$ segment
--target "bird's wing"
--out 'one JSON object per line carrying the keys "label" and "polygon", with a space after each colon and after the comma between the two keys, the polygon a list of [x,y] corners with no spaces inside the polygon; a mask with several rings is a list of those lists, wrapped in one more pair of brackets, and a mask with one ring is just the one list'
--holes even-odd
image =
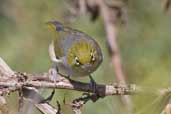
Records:
{"label": "bird's wing", "polygon": [[[62,45],[62,41],[64,37],[62,33],[63,33],[63,25],[60,23],[56,21],[50,21],[46,23],[48,26],[48,27],[51,31],[53,35],[52,38],[53,36],[53,45],[54,53],[56,54],[54,54],[56,58],[59,58],[64,56],[64,50]],[[51,47],[53,46],[48,46]]]}
{"label": "bird's wing", "polygon": [[90,37],[89,36],[82,32],[78,30],[65,26],[61,23],[57,21],[51,21],[47,22],[47,23],[51,31],[53,32],[54,36],[53,35],[54,39],[54,47],[56,58],[59,58],[65,56],[64,54],[65,54],[64,50],[68,47],[70,46],[70,44],[76,40],[86,38],[86,39]]}

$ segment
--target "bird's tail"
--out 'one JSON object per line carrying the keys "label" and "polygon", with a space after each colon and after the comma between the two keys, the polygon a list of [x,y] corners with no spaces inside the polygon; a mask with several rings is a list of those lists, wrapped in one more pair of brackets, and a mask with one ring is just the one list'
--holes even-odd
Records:
{"label": "bird's tail", "polygon": [[64,25],[61,23],[57,21],[49,21],[45,24],[47,24],[49,29],[55,31],[59,32],[64,30]]}

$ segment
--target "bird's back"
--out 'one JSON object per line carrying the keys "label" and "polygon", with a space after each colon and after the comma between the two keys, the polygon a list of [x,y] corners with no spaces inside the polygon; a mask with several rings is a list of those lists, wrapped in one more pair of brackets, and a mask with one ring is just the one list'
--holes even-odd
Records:
{"label": "bird's back", "polygon": [[54,25],[52,26],[55,31],[54,44],[56,57],[59,58],[65,56],[68,50],[73,43],[73,42],[77,42],[81,40],[86,40],[88,38],[89,40],[93,40],[90,38],[89,37],[89,36],[82,32],[71,28],[65,26],[61,23],[56,21],[51,21],[53,22],[48,22],[49,25]]}

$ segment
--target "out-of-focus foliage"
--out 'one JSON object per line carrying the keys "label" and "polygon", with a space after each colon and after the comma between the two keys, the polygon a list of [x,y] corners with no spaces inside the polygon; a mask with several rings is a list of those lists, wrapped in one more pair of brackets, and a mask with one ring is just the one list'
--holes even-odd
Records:
{"label": "out-of-focus foliage", "polygon": [[[171,87],[171,82],[170,78],[171,72],[171,55],[170,51],[171,45],[171,22],[170,24],[171,16],[171,11],[168,11],[166,15],[163,11],[162,1],[158,0],[130,0],[127,5],[128,21],[126,25],[119,26],[118,43],[121,51],[124,69],[126,75],[129,83],[135,83],[142,86],[151,87]],[[45,22],[52,20],[57,20],[68,24],[69,20],[68,12],[69,8],[68,0],[43,0],[39,1],[31,0],[0,0],[0,56],[15,70],[35,73],[42,72],[46,72],[51,65],[51,63],[48,54],[48,46],[51,40],[50,35],[46,27]],[[99,83],[110,83],[115,82],[111,63],[105,45],[105,32],[102,20],[100,19],[93,23],[90,21],[88,16],[84,16],[80,17],[76,17],[72,24],[68,25],[85,32],[98,41],[102,49],[104,56],[104,61],[100,68],[93,74],[95,79]],[[84,106],[83,111],[84,114],[125,114],[123,105],[120,101],[118,96],[113,96],[111,97],[107,97],[95,103],[89,102]],[[135,110],[137,113],[144,107],[151,102],[152,102],[159,97],[154,95],[148,96],[137,96],[139,95],[133,97],[135,105]],[[77,97],[81,93],[61,90],[57,90],[54,98],[52,102],[55,105],[57,99],[62,103],[64,96],[68,102]],[[17,94],[13,94],[8,97],[11,109],[17,114]],[[70,107],[62,105],[62,109],[65,114],[72,113]],[[89,82],[88,78],[79,79],[79,80]],[[47,96],[49,92],[44,95]],[[153,103],[158,105],[160,103]],[[145,114],[147,114],[148,110]]]}

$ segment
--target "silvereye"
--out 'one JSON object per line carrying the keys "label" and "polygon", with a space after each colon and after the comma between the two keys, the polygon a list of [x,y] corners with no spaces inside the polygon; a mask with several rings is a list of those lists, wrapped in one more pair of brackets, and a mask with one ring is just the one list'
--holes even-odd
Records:
{"label": "silvereye", "polygon": [[56,68],[58,73],[63,75],[66,76],[77,77],[90,76],[90,74],[96,70],[101,63],[103,58],[101,50],[97,42],[89,36],[86,34],[82,32],[63,25],[62,23],[55,21],[49,21],[51,22],[47,22],[48,26],[52,31],[55,34],[53,42],[51,43],[49,47],[49,51],[50,57],[54,64]]}

